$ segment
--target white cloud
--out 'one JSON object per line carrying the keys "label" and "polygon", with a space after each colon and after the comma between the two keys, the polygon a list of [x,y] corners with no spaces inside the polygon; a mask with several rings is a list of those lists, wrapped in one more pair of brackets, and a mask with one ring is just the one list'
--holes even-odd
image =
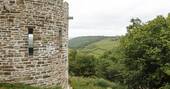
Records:
{"label": "white cloud", "polygon": [[146,21],[147,21],[154,18],[157,15],[167,15],[170,10],[170,1],[168,0],[69,0],[70,6],[70,15],[74,17],[75,18],[71,21],[70,22],[70,32],[69,30],[70,37],[82,36],[89,35],[121,35],[126,33],[126,27],[129,23],[129,20],[133,17],[139,17],[141,20]]}

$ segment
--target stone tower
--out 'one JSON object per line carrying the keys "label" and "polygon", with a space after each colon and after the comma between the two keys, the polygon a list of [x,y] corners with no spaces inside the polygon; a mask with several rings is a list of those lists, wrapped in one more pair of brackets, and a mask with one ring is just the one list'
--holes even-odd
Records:
{"label": "stone tower", "polygon": [[68,4],[62,0],[0,0],[0,83],[22,83],[34,85],[39,86],[52,86],[59,85],[66,89],[68,88],[68,59],[67,55],[68,31]]}

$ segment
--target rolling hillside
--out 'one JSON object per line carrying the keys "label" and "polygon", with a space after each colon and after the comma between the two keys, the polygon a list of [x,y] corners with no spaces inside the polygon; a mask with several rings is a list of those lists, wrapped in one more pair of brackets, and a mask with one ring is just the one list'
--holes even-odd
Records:
{"label": "rolling hillside", "polygon": [[79,53],[83,53],[93,55],[97,57],[101,55],[105,52],[110,50],[114,48],[116,48],[116,47],[119,43],[117,39],[120,37],[112,37],[96,36],[88,36],[86,37],[81,37],[75,38],[70,40],[69,45],[70,48],[73,49],[77,49]]}
{"label": "rolling hillside", "polygon": [[69,40],[69,48],[75,49],[82,48],[90,44],[101,40],[105,38],[104,36],[83,36],[81,37],[77,37]]}

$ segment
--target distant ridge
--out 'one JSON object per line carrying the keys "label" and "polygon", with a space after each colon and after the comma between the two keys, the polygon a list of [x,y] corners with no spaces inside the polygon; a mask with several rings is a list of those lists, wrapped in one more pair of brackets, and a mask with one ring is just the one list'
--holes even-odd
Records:
{"label": "distant ridge", "polygon": [[96,42],[101,41],[101,40],[109,38],[114,39],[118,38],[118,36],[82,36],[74,38],[73,38],[69,40],[69,48],[75,49],[84,48],[84,47]]}

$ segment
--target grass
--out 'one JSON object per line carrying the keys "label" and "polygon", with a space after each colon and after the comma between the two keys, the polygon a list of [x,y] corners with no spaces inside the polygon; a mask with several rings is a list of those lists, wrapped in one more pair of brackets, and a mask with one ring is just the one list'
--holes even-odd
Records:
{"label": "grass", "polygon": [[[72,77],[71,80],[71,85],[73,88],[74,89],[106,89],[110,87],[108,86],[104,87],[97,85],[97,81],[99,80],[91,78],[75,77]],[[111,86],[110,89],[112,89]]]}
{"label": "grass", "polygon": [[98,57],[105,53],[105,52],[117,47],[119,43],[118,39],[117,41],[116,41],[111,38],[106,38],[102,40],[94,43],[90,44],[87,46],[79,50],[79,51],[83,53],[87,53],[95,56]]}
{"label": "grass", "polygon": [[98,36],[88,36],[86,37],[80,37],[74,38],[69,41],[69,48],[72,49],[76,49],[78,52],[79,53],[90,55],[92,55],[96,57],[97,58],[104,54],[106,52],[115,49],[113,48],[117,48],[119,44],[120,43],[118,39],[120,38],[118,37],[104,37],[100,36],[102,37]]}
{"label": "grass", "polygon": [[62,89],[59,87],[48,88],[34,87],[29,85],[23,84],[18,84],[20,83],[15,84],[1,83],[0,84],[0,89]]}
{"label": "grass", "polygon": [[127,88],[123,86],[109,81],[101,78],[90,78],[76,77],[71,77],[70,81],[71,79],[71,85],[73,88],[74,89],[125,89]]}
{"label": "grass", "polygon": [[75,38],[69,40],[69,48],[77,49],[82,48],[90,44],[101,40],[105,38],[104,36],[84,36]]}

